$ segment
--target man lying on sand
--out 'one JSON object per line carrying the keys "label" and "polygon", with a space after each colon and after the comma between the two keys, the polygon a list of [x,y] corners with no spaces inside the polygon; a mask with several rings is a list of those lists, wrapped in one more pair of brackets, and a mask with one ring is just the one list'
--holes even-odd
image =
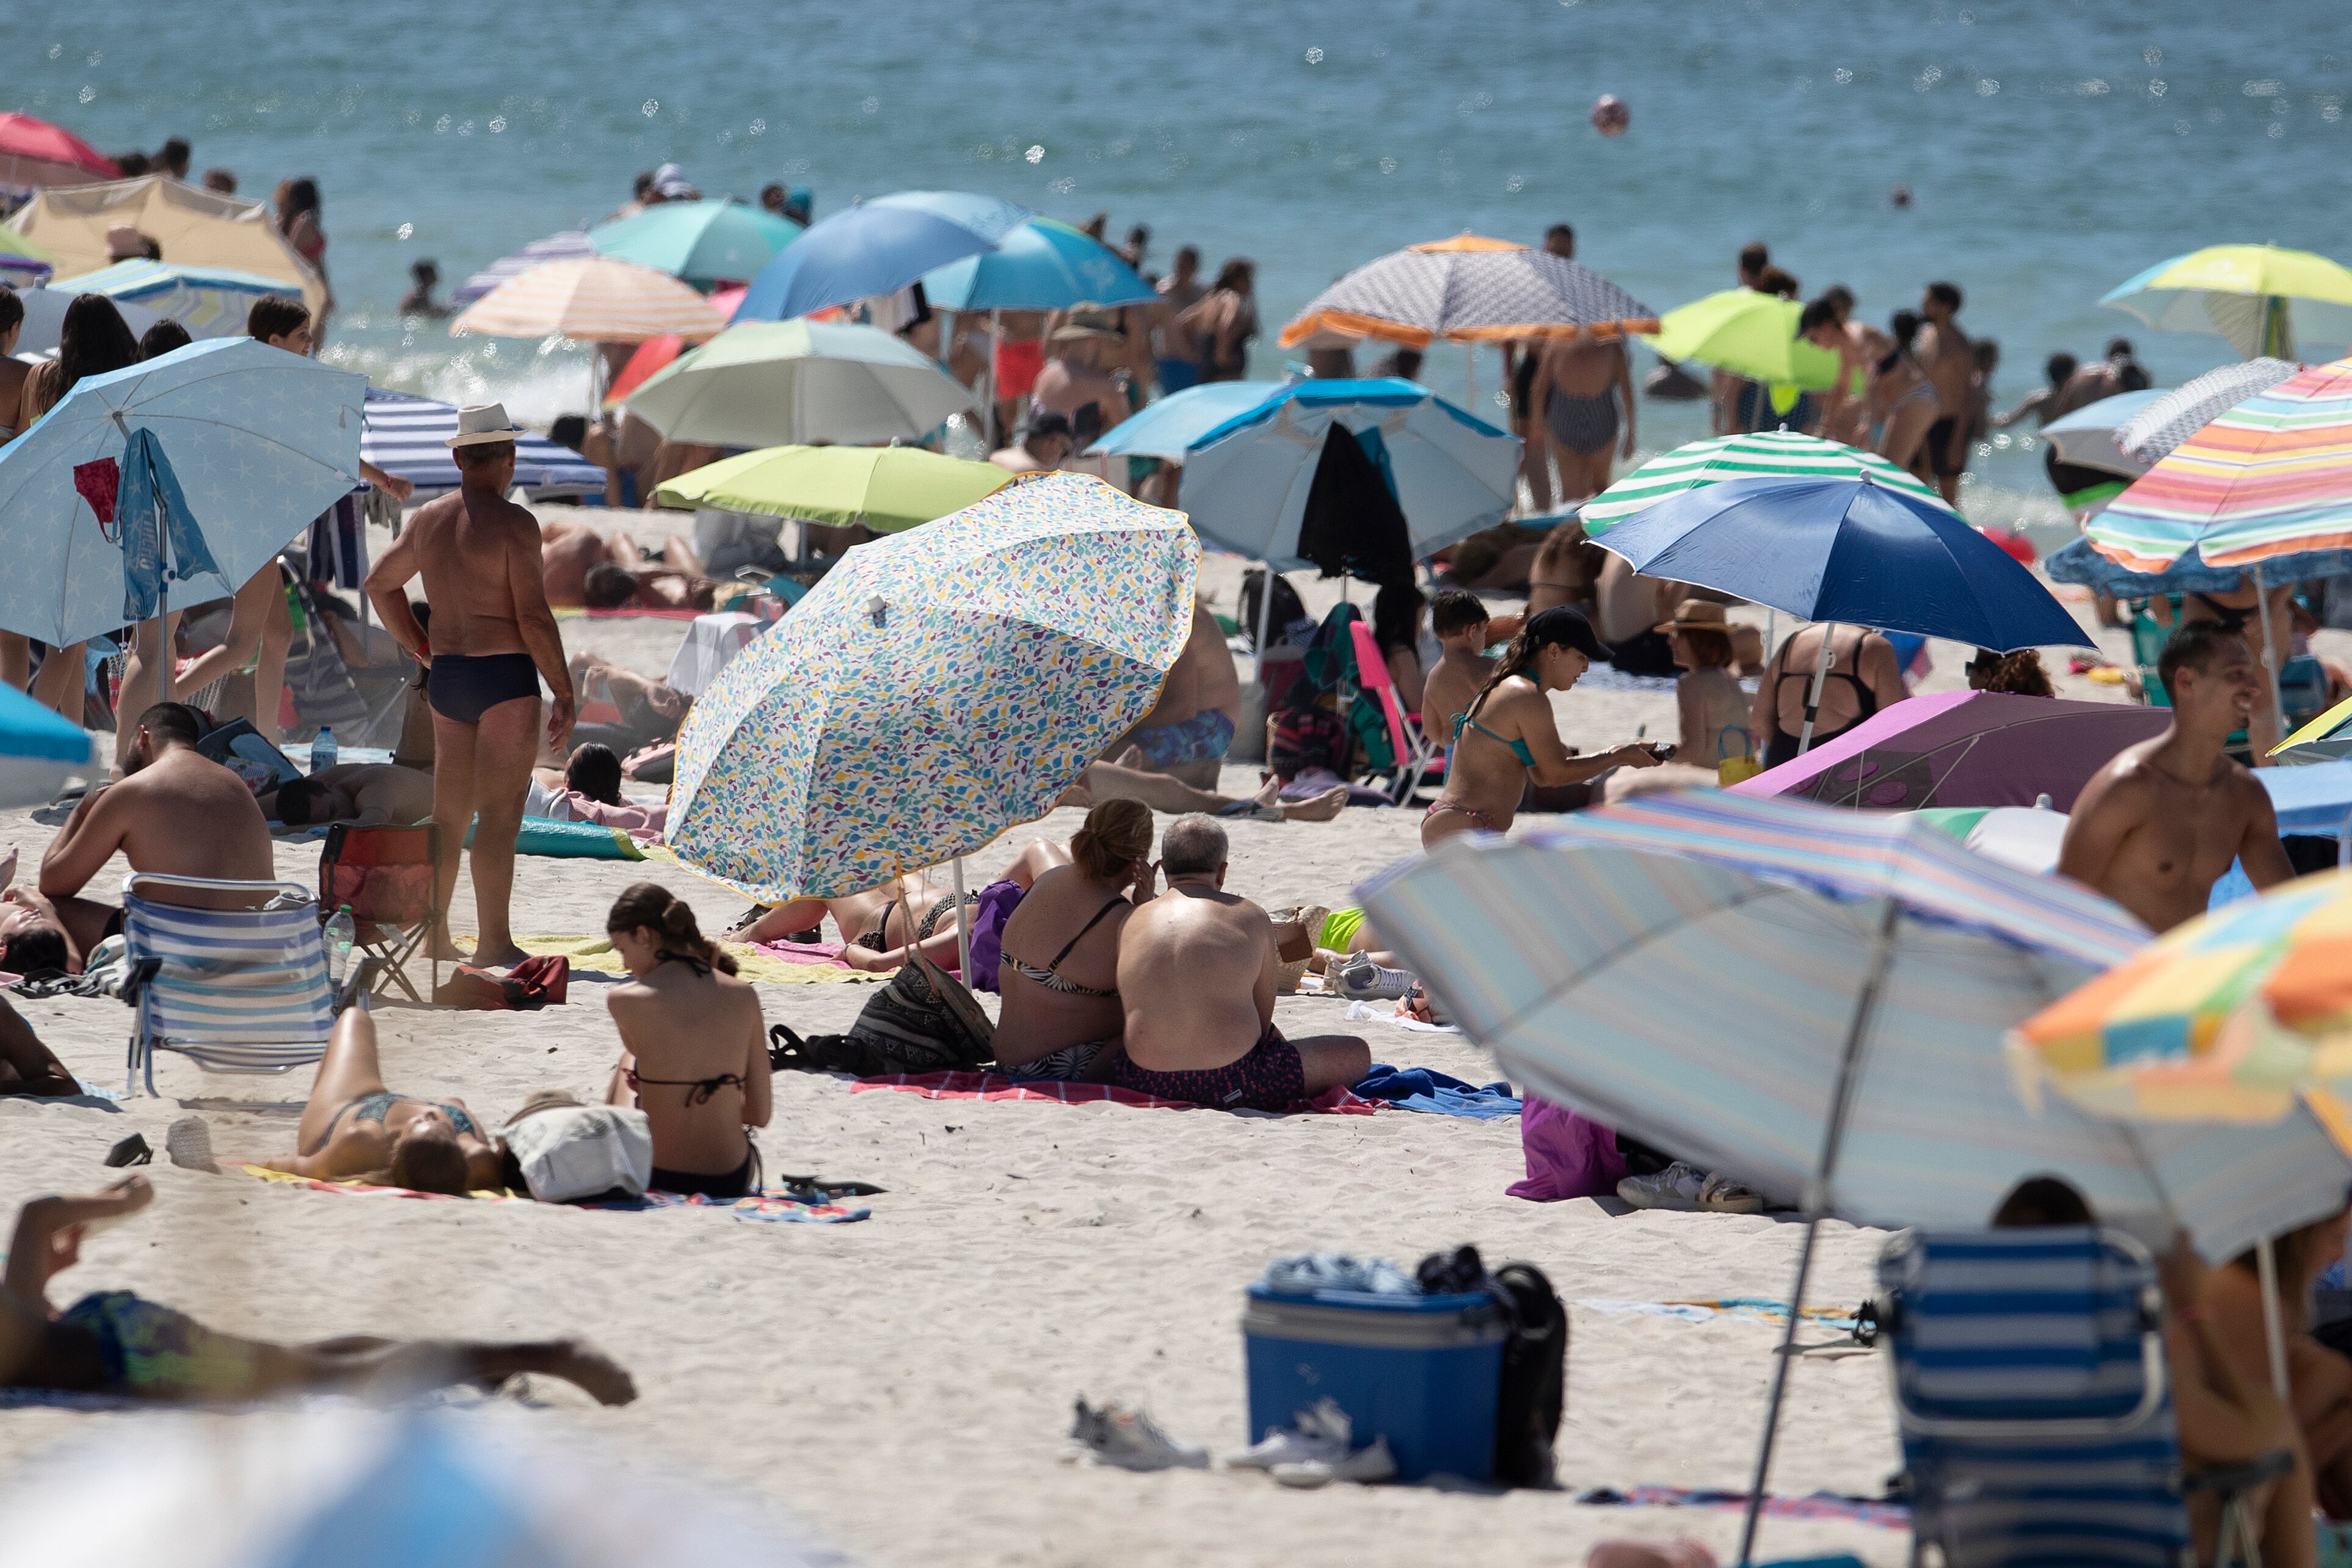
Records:
{"label": "man lying on sand", "polygon": [[1348,791],[1343,784],[1299,803],[1281,800],[1281,779],[1269,778],[1255,797],[1240,799],[1193,788],[1180,779],[1144,768],[1139,752],[1131,747],[1118,762],[1098,761],[1089,765],[1082,777],[1058,798],[1057,806],[1088,807],[1103,800],[1134,800],[1160,811],[1287,821],[1329,821],[1348,804]]}
{"label": "man lying on sand", "polygon": [[394,1399],[425,1389],[469,1384],[492,1388],[519,1373],[541,1373],[571,1382],[604,1405],[627,1404],[636,1396],[626,1371],[579,1339],[530,1342],[401,1341],[353,1335],[297,1346],[238,1338],[213,1331],[183,1313],[125,1291],[96,1291],[59,1312],[47,1299],[47,1283],[76,1262],[86,1232],[135,1215],[152,1200],[147,1178],[133,1174],[98,1194],[37,1197],[19,1209],[0,1290],[0,1386],[186,1403],[231,1403],[304,1392],[377,1393]]}
{"label": "man lying on sand", "polygon": [[1161,863],[1168,889],[1128,919],[1120,942],[1116,984],[1124,1011],[1123,1054],[1107,1074],[1110,1082],[1142,1092],[1219,1108],[1276,1111],[1360,1080],[1370,1069],[1370,1050],[1362,1040],[1339,1035],[1286,1041],[1272,1023],[1279,966],[1271,922],[1262,907],[1223,890],[1229,865],[1225,831],[1209,818],[1192,814],[1171,823],[1162,840]]}
{"label": "man lying on sand", "polygon": [[344,822],[359,826],[411,825],[431,818],[435,784],[431,773],[391,764],[342,764],[295,779],[257,798],[265,811],[289,827]]}

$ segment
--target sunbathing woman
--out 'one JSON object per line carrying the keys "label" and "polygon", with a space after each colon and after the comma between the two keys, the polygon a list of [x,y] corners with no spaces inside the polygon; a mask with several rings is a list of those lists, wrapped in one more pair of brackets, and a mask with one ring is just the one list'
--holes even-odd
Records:
{"label": "sunbathing woman", "polygon": [[999,1064],[1016,1077],[1085,1081],[1100,1051],[1122,1034],[1124,1015],[1116,984],[1120,932],[1135,904],[1151,898],[1156,873],[1150,857],[1153,833],[1153,813],[1139,802],[1114,799],[1094,807],[1070,842],[1071,862],[1040,874],[1004,924],[998,977],[1003,1006],[993,1035]]}
{"label": "sunbathing woman", "polygon": [[540,1373],[572,1382],[604,1405],[627,1404],[636,1396],[628,1374],[594,1348],[577,1339],[530,1342],[409,1341],[353,1335],[299,1346],[243,1339],[218,1333],[173,1310],[123,1291],[96,1291],[58,1312],[47,1299],[47,1282],[78,1260],[80,1242],[89,1230],[129,1218],[150,1204],[153,1191],[144,1176],[133,1174],[100,1194],[36,1197],[19,1210],[0,1288],[0,1386],[177,1402],[251,1401],[295,1392],[376,1392],[396,1399],[424,1389],[466,1384],[494,1387],[518,1373]]}
{"label": "sunbathing woman", "polygon": [[453,1195],[501,1186],[502,1153],[462,1101],[425,1099],[389,1091],[383,1082],[373,1015],[354,1006],[339,1015],[298,1127],[298,1154],[258,1162],[266,1168],[324,1181],[357,1177],[381,1185]]}
{"label": "sunbathing woman", "polygon": [[640,882],[625,890],[607,915],[606,931],[632,977],[608,992],[608,1007],[621,1037],[623,1052],[606,1097],[609,1103],[640,1109],[647,1114],[653,1141],[653,1190],[734,1199],[760,1190],[759,1155],[747,1129],[768,1124],[773,1105],[761,1007],[751,987],[734,977],[734,961],[700,934],[692,908],[659,884]]}
{"label": "sunbathing woman", "polygon": [[[728,934],[730,939],[747,943],[777,942],[820,926],[829,914],[847,944],[839,956],[852,967],[870,971],[893,970],[912,960],[910,950],[919,946],[925,959],[951,971],[958,962],[956,901],[951,889],[930,881],[927,873],[910,872],[901,878],[856,894],[827,899],[798,898],[759,909]],[[1066,862],[1066,853],[1059,844],[1039,840],[1026,848],[999,876],[1027,887],[1046,869]],[[966,902],[975,902],[977,894],[967,891]]]}

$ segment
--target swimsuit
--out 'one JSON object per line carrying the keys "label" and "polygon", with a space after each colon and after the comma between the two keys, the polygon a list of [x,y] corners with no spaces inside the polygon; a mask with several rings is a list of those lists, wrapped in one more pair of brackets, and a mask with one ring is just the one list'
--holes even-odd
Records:
{"label": "swimsuit", "polygon": [[1121,1036],[1113,1036],[1105,1040],[1082,1043],[1059,1049],[1019,1066],[1002,1068],[1004,1074],[1017,1082],[1036,1081],[1081,1082],[1103,1052],[1119,1043]]}
{"label": "swimsuit", "polygon": [[1269,1022],[1255,1044],[1238,1060],[1214,1069],[1164,1071],[1139,1067],[1123,1054],[1110,1077],[1117,1086],[1160,1098],[1182,1101],[1213,1108],[1283,1112],[1305,1097],[1303,1069],[1298,1051]]}
{"label": "swimsuit", "polygon": [[[698,1080],[659,1080],[643,1077],[633,1066],[625,1072],[633,1090],[646,1084],[684,1087],[688,1092],[683,1102],[689,1108],[708,1103],[720,1090],[730,1087],[741,1092],[747,1088],[740,1073],[723,1073]],[[681,963],[700,977],[709,978],[713,975],[712,966],[701,958],[660,948],[656,954],[656,963],[674,961]]]}
{"label": "swimsuit", "polygon": [[1314,944],[1318,946],[1341,952],[1347,951],[1353,938],[1364,923],[1365,912],[1360,906],[1331,910],[1327,915]]}
{"label": "swimsuit", "polygon": [[1173,358],[1160,358],[1154,362],[1157,378],[1163,395],[1188,389],[1199,382],[1199,366],[1191,360]]}
{"label": "swimsuit", "polygon": [[[740,1166],[730,1172],[715,1174],[682,1173],[654,1166],[649,1183],[650,1190],[730,1198],[745,1196],[758,1189],[758,1148],[752,1144]],[[721,1090],[731,1087],[740,1092],[747,1089],[742,1076],[733,1071],[697,1080],[660,1080],[643,1077],[633,1066],[625,1072],[631,1088],[641,1091],[646,1084],[685,1088],[684,1105],[689,1109],[708,1103]],[[700,977],[709,978],[714,971],[707,960],[662,948],[656,953],[656,962],[681,962]]]}
{"label": "swimsuit", "polygon": [[1097,998],[1116,998],[1118,994],[1116,988],[1103,989],[1085,986],[1058,975],[1058,966],[1085,936],[1112,910],[1129,904],[1124,895],[1114,894],[1065,946],[1050,963],[1042,968],[1006,955],[1002,962],[1032,982],[1058,994]]}
{"label": "swimsuit", "polygon": [[713,1174],[677,1172],[656,1166],[651,1169],[648,1190],[687,1196],[704,1196],[716,1198],[734,1199],[749,1196],[759,1191],[759,1152],[755,1144],[748,1152],[742,1164],[730,1172]]}
{"label": "swimsuit", "polygon": [[1523,738],[1507,739],[1479,723],[1466,713],[1453,716],[1454,743],[1458,746],[1462,731],[1465,727],[1475,730],[1508,747],[1523,765],[1530,768],[1536,767],[1536,761]]}
{"label": "swimsuit", "polygon": [[1227,755],[1235,727],[1233,719],[1222,711],[1212,709],[1177,724],[1137,729],[1131,740],[1155,766],[1163,768],[1192,761],[1220,758]]}
{"label": "swimsuit", "polygon": [[255,1394],[258,1370],[257,1346],[207,1329],[184,1313],[122,1291],[89,1294],[58,1316],[59,1325],[89,1333],[96,1342],[104,1369],[104,1392],[162,1399],[235,1399]]}
{"label": "swimsuit", "polygon": [[[1773,709],[1773,732],[1768,741],[1765,761],[1768,769],[1797,758],[1801,736],[1782,729],[1779,716],[1779,695],[1784,682],[1793,679],[1810,683],[1811,673],[1787,669],[1786,655],[1796,641],[1793,637],[1783,643],[1775,658],[1772,674]],[[1833,729],[1815,728],[1811,744],[1816,747],[1853,729],[1874,715],[1877,706],[1876,696],[1852,668],[1841,669],[1833,643],[1831,669],[1825,680],[1844,681],[1854,692],[1858,713],[1850,722]],[[1858,666],[1863,636],[1858,633],[1853,645],[1853,664]]]}
{"label": "swimsuit", "polygon": [[1958,458],[1955,460],[1948,456],[1951,441],[1958,421],[1957,416],[1944,416],[1937,419],[1931,424],[1927,434],[1927,455],[1933,470],[1938,476],[1949,476],[1965,471],[1969,454],[1965,444]]}
{"label": "swimsuit", "polygon": [[1032,392],[1044,363],[1044,343],[1042,340],[1007,340],[995,343],[992,358],[994,389],[991,395],[1000,402],[1014,401]]}
{"label": "swimsuit", "polygon": [[1545,412],[1546,425],[1554,442],[1577,455],[1589,456],[1607,452],[1619,433],[1619,415],[1614,387],[1596,396],[1576,396],[1555,391],[1549,392]]}
{"label": "swimsuit", "polygon": [[[887,921],[892,911],[898,906],[896,899],[886,904],[875,926],[855,938],[855,944],[877,952],[889,951],[890,946],[885,936]],[[926,939],[934,934],[945,913],[956,905],[956,898],[950,896],[940,899],[919,925],[914,939],[917,943]],[[964,902],[976,904],[978,895],[967,893]]]}
{"label": "swimsuit", "polygon": [[1424,810],[1424,821],[1442,812],[1450,812],[1465,816],[1476,828],[1488,831],[1496,831],[1496,823],[1490,814],[1481,810],[1471,808],[1441,799],[1430,804]]}
{"label": "swimsuit", "polygon": [[540,696],[540,682],[535,664],[529,653],[512,653],[474,656],[440,654],[434,657],[427,674],[427,701],[436,713],[462,724],[477,724],[487,710],[508,701]]}
{"label": "swimsuit", "polygon": [[478,1137],[481,1135],[468,1113],[460,1105],[384,1091],[361,1095],[339,1109],[331,1119],[316,1146],[299,1153],[315,1155],[331,1143],[336,1128],[347,1114],[352,1114],[355,1121],[373,1122],[383,1127],[390,1107],[396,1103],[412,1102],[436,1105],[444,1112],[458,1133]]}

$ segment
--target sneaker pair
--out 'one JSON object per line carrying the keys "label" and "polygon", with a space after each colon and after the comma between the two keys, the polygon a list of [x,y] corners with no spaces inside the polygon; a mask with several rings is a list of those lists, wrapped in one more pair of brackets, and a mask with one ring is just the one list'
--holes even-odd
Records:
{"label": "sneaker pair", "polygon": [[1227,1467],[1263,1469],[1281,1485],[1303,1490],[1321,1487],[1334,1480],[1370,1482],[1390,1479],[1396,1474],[1396,1465],[1383,1436],[1360,1450],[1353,1448],[1351,1418],[1328,1396],[1308,1409],[1297,1412],[1293,1427],[1269,1431],[1259,1443],[1225,1458]]}
{"label": "sneaker pair", "polygon": [[1209,1458],[1204,1448],[1179,1443],[1166,1435],[1141,1408],[1129,1409],[1113,1401],[1094,1408],[1080,1396],[1076,1401],[1074,1421],[1065,1458],[1071,1460],[1086,1459],[1137,1471],[1155,1471],[1172,1468],[1206,1469]]}
{"label": "sneaker pair", "polygon": [[1349,956],[1339,967],[1337,977],[1339,993],[1345,998],[1353,1001],[1396,999],[1404,997],[1413,985],[1413,977],[1404,970],[1386,967],[1374,964],[1366,954],[1356,954]]}
{"label": "sneaker pair", "polygon": [[1759,1214],[1764,1205],[1759,1195],[1720,1174],[1701,1172],[1685,1162],[1675,1161],[1664,1170],[1649,1176],[1629,1176],[1618,1183],[1617,1193],[1622,1201],[1635,1208],[1740,1214]]}

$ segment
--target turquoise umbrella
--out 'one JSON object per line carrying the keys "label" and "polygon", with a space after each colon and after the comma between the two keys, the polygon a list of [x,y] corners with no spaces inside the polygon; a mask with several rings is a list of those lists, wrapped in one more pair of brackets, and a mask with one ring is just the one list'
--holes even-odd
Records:
{"label": "turquoise umbrella", "polygon": [[93,758],[92,737],[78,726],[14,687],[0,685],[0,808],[37,805],[52,799],[73,777],[89,777]]}
{"label": "turquoise umbrella", "polygon": [[1160,296],[1118,255],[1081,231],[1054,219],[1036,217],[1008,232],[995,250],[965,256],[925,274],[922,281],[928,301],[936,308],[958,310],[1035,310],[1066,308],[1083,304],[1108,307],[1156,303]]}
{"label": "turquoise umbrella", "polygon": [[596,253],[634,262],[698,286],[752,278],[803,232],[802,225],[733,199],[661,203],[589,230],[588,241]]}

